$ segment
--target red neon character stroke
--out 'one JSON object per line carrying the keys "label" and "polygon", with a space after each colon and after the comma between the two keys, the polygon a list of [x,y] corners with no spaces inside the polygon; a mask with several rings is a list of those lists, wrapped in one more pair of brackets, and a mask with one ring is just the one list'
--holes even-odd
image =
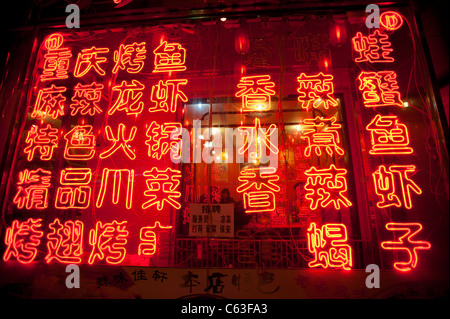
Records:
{"label": "red neon character stroke", "polygon": [[11,227],[6,228],[5,241],[6,248],[2,259],[6,262],[10,260],[12,256],[20,263],[27,264],[33,261],[36,257],[43,233],[40,229],[42,225],[42,219],[34,219],[30,218],[26,221],[20,222],[17,220],[13,220]]}
{"label": "red neon character stroke", "polygon": [[241,78],[237,86],[240,90],[234,96],[242,98],[242,109],[244,112],[259,111],[265,111],[270,109],[271,105],[271,96],[277,93],[272,89],[275,87],[275,83],[270,81],[270,75],[262,75],[258,76],[249,76]]}
{"label": "red neon character stroke", "polygon": [[74,88],[74,94],[71,99],[73,103],[68,106],[71,108],[71,116],[75,116],[78,112],[82,115],[88,115],[93,116],[102,112],[102,109],[96,104],[101,101],[102,91],[104,87],[103,84],[98,84],[94,82],[89,85],[83,85],[79,82]]}
{"label": "red neon character stroke", "polygon": [[112,174],[113,183],[112,188],[113,193],[111,198],[113,204],[117,205],[119,201],[121,187],[126,183],[126,198],[125,205],[127,209],[131,209],[132,205],[132,199],[134,183],[134,170],[124,169],[112,169],[104,168],[102,174],[102,178],[100,188],[97,199],[96,203],[96,207],[98,208],[102,207],[107,189],[112,187],[108,187],[108,182]]}
{"label": "red neon character stroke", "polygon": [[187,102],[188,100],[187,96],[180,90],[179,85],[186,85],[189,81],[186,79],[175,79],[173,80],[165,80],[167,81],[160,80],[157,84],[152,87],[151,96],[151,101],[157,104],[149,108],[149,112],[156,112],[161,111],[174,113],[176,111],[178,99],[181,99],[182,102]]}
{"label": "red neon character stroke", "polygon": [[93,158],[95,154],[95,137],[92,132],[93,132],[93,127],[90,125],[77,125],[64,135],[64,139],[67,141],[65,146],[64,157],[67,160],[88,160]]}
{"label": "red neon character stroke", "polygon": [[337,107],[339,104],[335,99],[333,95],[334,93],[333,75],[326,74],[326,75],[321,72],[317,74],[309,76],[302,72],[297,79],[299,83],[299,87],[296,91],[300,94],[298,98],[302,108],[307,109],[314,108],[318,108],[322,106],[326,109],[329,109],[331,107]]}
{"label": "red neon character stroke", "polygon": [[49,123],[45,127],[39,128],[35,125],[33,125],[27,135],[25,142],[27,145],[24,149],[24,153],[27,154],[27,160],[32,161],[34,157],[36,151],[39,150],[40,156],[40,160],[45,161],[51,160],[53,153],[54,149],[58,147],[58,129],[52,127]]}
{"label": "red neon character stroke", "polygon": [[74,71],[74,77],[82,77],[86,74],[93,68],[99,75],[104,76],[106,72],[101,68],[100,64],[107,62],[107,58],[97,56],[100,54],[105,54],[109,52],[109,48],[97,48],[94,46],[88,49],[83,49],[78,55]]}
{"label": "red neon character stroke", "polygon": [[241,184],[237,187],[236,191],[239,193],[243,193],[244,205],[245,213],[254,213],[269,212],[276,209],[276,200],[275,193],[279,192],[281,188],[276,183],[280,178],[276,173],[276,169],[272,167],[260,167],[258,168],[248,168],[241,171],[238,179]]}
{"label": "red neon character stroke", "polygon": [[311,157],[311,152],[313,149],[317,156],[321,156],[323,148],[331,157],[335,151],[339,155],[344,155],[344,150],[338,145],[340,142],[340,138],[338,130],[342,128],[341,124],[334,123],[338,120],[334,117],[328,118],[322,118],[318,116],[314,119],[304,119],[302,124],[303,134],[301,138],[307,140],[308,144],[304,151],[304,155],[307,157]]}
{"label": "red neon character stroke", "polygon": [[154,62],[155,68],[152,72],[161,72],[182,71],[186,70],[185,62],[186,58],[186,50],[178,43],[168,43],[164,40],[153,52],[155,56]]}
{"label": "red neon character stroke", "polygon": [[93,246],[88,261],[89,264],[93,264],[97,259],[101,261],[105,259],[108,264],[119,264],[125,259],[127,239],[129,233],[126,229],[126,225],[127,221],[120,222],[120,223],[115,220],[109,223],[104,223],[99,220],[96,224],[95,229],[90,230],[89,235],[89,244]]}
{"label": "red neon character stroke", "polygon": [[392,31],[394,31],[400,28],[403,24],[403,20],[402,16],[398,13],[394,11],[385,11],[387,12],[383,12],[380,16],[380,22],[381,26],[387,30]]}
{"label": "red neon character stroke", "polygon": [[49,224],[49,229],[52,231],[47,234],[47,247],[48,253],[45,258],[46,262],[49,263],[55,260],[60,263],[71,264],[77,264],[81,263],[83,252],[83,236],[84,226],[82,222],[78,220],[74,221],[69,220],[61,224],[60,220],[57,217],[53,222]]}
{"label": "red neon character stroke", "polygon": [[129,115],[136,115],[142,113],[144,106],[144,102],[140,100],[143,94],[142,91],[146,88],[143,84],[136,80],[132,80],[130,85],[126,81],[122,81],[120,85],[115,86],[111,89],[114,91],[119,92],[119,94],[113,106],[109,109],[108,114],[113,115],[117,111],[125,111]]}
{"label": "red neon character stroke", "polygon": [[314,256],[314,260],[310,261],[308,264],[311,268],[320,266],[324,268],[342,268],[346,270],[350,270],[352,266],[352,251],[351,246],[347,244],[348,239],[346,226],[343,224],[326,224],[319,228],[318,229],[315,223],[311,223],[307,231],[308,245],[308,249]]}
{"label": "red neon character stroke", "polygon": [[408,209],[412,209],[411,191],[418,195],[422,194],[422,191],[416,183],[410,179],[410,175],[416,173],[416,167],[413,165],[391,165],[387,169],[385,165],[380,165],[372,175],[375,187],[375,191],[381,200],[377,202],[377,207],[382,208],[391,207],[389,206],[402,207],[402,202],[397,192],[397,182],[400,182],[401,196],[404,207]]}
{"label": "red neon character stroke", "polygon": [[427,250],[431,248],[431,244],[427,241],[417,240],[413,239],[422,229],[422,225],[419,223],[386,223],[386,229],[393,232],[398,231],[405,232],[401,237],[400,235],[396,241],[385,241],[381,243],[381,248],[389,250],[398,250],[403,251],[407,253],[408,257],[407,261],[398,261],[394,263],[394,268],[400,271],[406,272],[411,270],[417,266],[418,260],[418,250]]}
{"label": "red neon character stroke", "polygon": [[85,209],[89,207],[92,191],[89,185],[92,178],[92,172],[90,168],[67,168],[62,170],[60,176],[60,184],[64,186],[58,188],[57,190],[55,202],[55,207],[59,209]]}
{"label": "red neon character stroke", "polygon": [[118,51],[117,49],[114,53],[114,59],[115,65],[111,73],[117,73],[119,69],[121,70],[125,70],[129,73],[133,74],[138,73],[142,70],[144,66],[144,62],[146,58],[146,47],[145,49],[146,42],[139,43],[135,42],[127,45],[121,44]]}
{"label": "red neon character stroke", "polygon": [[353,60],[358,63],[363,62],[377,63],[380,62],[394,62],[394,58],[390,57],[389,54],[394,50],[391,48],[391,44],[388,40],[388,35],[382,33],[378,30],[376,30],[372,33],[367,36],[363,36],[361,32],[357,32],[356,36],[352,38],[353,50],[360,55]]}
{"label": "red neon character stroke", "polygon": [[156,204],[159,211],[161,211],[164,207],[164,202],[176,209],[180,209],[181,205],[178,200],[181,196],[181,192],[176,190],[180,184],[181,178],[182,176],[181,171],[168,168],[165,170],[159,170],[154,167],[149,171],[144,171],[143,175],[146,179],[147,189],[144,193],[144,195],[151,198],[141,206],[145,209]]}
{"label": "red neon character stroke", "polygon": [[43,118],[48,114],[52,119],[56,119],[60,116],[64,116],[64,111],[66,98],[62,94],[67,90],[66,87],[57,87],[53,84],[48,88],[46,88],[39,90],[35,105],[31,114],[31,118]]}
{"label": "red neon character stroke", "polygon": [[44,56],[44,60],[42,74],[40,77],[41,82],[53,80],[64,79],[68,79],[68,70],[70,62],[72,55],[71,50],[67,47],[61,47],[64,40],[62,35],[58,33],[50,35],[45,41],[44,44],[48,52]]}
{"label": "red neon character stroke", "polygon": [[148,147],[148,156],[159,160],[166,154],[170,151],[174,159],[181,159],[182,143],[181,135],[182,131],[182,124],[177,122],[171,123],[165,123],[160,125],[153,121],[150,125],[146,133],[146,135],[148,138],[145,143]]}
{"label": "red neon character stroke", "polygon": [[99,155],[100,159],[104,159],[115,153],[117,150],[122,149],[127,156],[130,160],[134,160],[136,157],[135,153],[129,148],[131,148],[128,143],[134,139],[137,129],[134,125],[130,132],[128,137],[125,137],[125,132],[126,126],[121,122],[118,127],[116,138],[114,135],[110,126],[108,126],[105,128],[107,140],[114,142],[113,143],[110,148]]}
{"label": "red neon character stroke", "polygon": [[406,125],[399,123],[398,116],[381,116],[378,113],[366,127],[367,130],[370,131],[372,149],[368,151],[372,155],[384,155],[395,154],[399,155],[410,154],[414,151],[409,145],[409,137]]}
{"label": "red neon character stroke", "polygon": [[306,193],[305,198],[311,201],[310,208],[313,210],[317,209],[319,204],[323,209],[333,203],[335,209],[341,209],[341,205],[345,207],[353,206],[352,204],[346,196],[347,188],[347,183],[346,179],[347,169],[337,169],[334,164],[331,164],[329,168],[325,169],[319,169],[312,167],[304,173],[308,177],[305,186]]}
{"label": "red neon character stroke", "polygon": [[259,159],[265,155],[266,151],[262,147],[268,148],[271,154],[278,154],[279,150],[277,145],[273,144],[271,139],[272,135],[277,143],[278,134],[277,136],[277,127],[275,124],[271,124],[268,129],[261,128],[261,121],[259,118],[255,118],[255,126],[244,126],[238,127],[238,131],[241,132],[246,133],[244,143],[238,150],[238,154],[242,155],[249,151],[250,158],[255,159]]}
{"label": "red neon character stroke", "polygon": [[24,208],[28,209],[44,209],[48,207],[48,188],[50,187],[51,171],[50,171],[39,168],[35,170],[30,170],[26,169],[20,172],[19,173],[18,190],[12,202],[20,209]]}
{"label": "red neon character stroke", "polygon": [[396,80],[397,76],[396,72],[392,71],[381,71],[377,72],[361,72],[358,77],[359,83],[359,90],[361,91],[364,101],[365,107],[394,106],[403,106],[398,90],[399,88]]}
{"label": "red neon character stroke", "polygon": [[153,226],[142,227],[140,231],[140,240],[141,242],[138,247],[138,255],[152,256],[156,253],[159,243],[159,234],[166,230],[172,229],[172,226],[162,226],[157,220]]}

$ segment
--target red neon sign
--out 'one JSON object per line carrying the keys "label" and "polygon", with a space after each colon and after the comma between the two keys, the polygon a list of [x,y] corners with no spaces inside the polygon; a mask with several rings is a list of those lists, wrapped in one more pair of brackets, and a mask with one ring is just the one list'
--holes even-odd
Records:
{"label": "red neon sign", "polygon": [[37,254],[43,232],[40,230],[42,219],[35,219],[29,218],[27,221],[21,222],[14,220],[11,226],[6,229],[5,240],[6,249],[3,256],[3,261],[9,261],[13,256],[19,263],[27,264],[33,261]]}
{"label": "red neon sign", "polygon": [[394,58],[390,57],[389,54],[394,50],[391,48],[391,44],[388,40],[388,35],[382,33],[378,30],[376,30],[372,33],[367,36],[363,36],[361,32],[357,32],[356,36],[352,40],[353,50],[360,55],[353,60],[358,63],[363,62],[377,63],[380,62],[394,62]]}
{"label": "red neon sign", "polygon": [[44,61],[42,73],[40,77],[40,81],[46,81],[62,79],[68,79],[68,70],[72,54],[70,49],[66,47],[61,47],[64,40],[62,34],[56,33],[51,35],[45,40],[44,44],[47,50],[47,52],[44,57]]}
{"label": "red neon sign", "polygon": [[352,251],[351,246],[347,244],[348,239],[346,226],[343,224],[324,224],[321,228],[317,228],[315,223],[311,223],[307,231],[308,245],[308,250],[314,255],[314,259],[308,263],[309,267],[338,268],[342,268],[346,270],[350,270],[352,266]]}
{"label": "red neon sign", "polygon": [[180,209],[181,205],[178,200],[181,196],[181,192],[176,190],[180,184],[181,178],[181,171],[168,168],[164,170],[160,170],[154,167],[149,171],[144,171],[143,175],[146,179],[147,189],[144,193],[144,195],[151,198],[142,205],[143,210],[155,205],[160,212],[164,207],[164,202],[176,209]]}
{"label": "red neon sign", "polygon": [[307,181],[305,185],[305,189],[307,192],[305,198],[311,201],[310,206],[311,210],[316,210],[319,204],[323,209],[333,203],[335,209],[339,210],[342,206],[347,207],[352,206],[352,204],[345,194],[347,191],[347,183],[346,178],[347,170],[343,168],[341,169],[336,168],[333,163],[328,169],[316,169],[316,167],[312,167],[304,173],[307,177]]}
{"label": "red neon sign", "polygon": [[92,172],[90,168],[67,168],[61,171],[60,180],[60,184],[64,186],[58,188],[57,190],[55,202],[55,207],[59,209],[85,209],[89,207],[92,191],[89,185],[92,177]]}
{"label": "red neon sign", "polygon": [[155,105],[149,108],[149,112],[156,112],[160,111],[173,113],[176,111],[178,99],[181,99],[182,102],[187,102],[188,100],[187,96],[180,90],[179,85],[186,85],[189,81],[186,79],[175,79],[173,80],[165,80],[167,81],[160,80],[157,85],[152,86],[151,95],[151,101],[155,103]]}
{"label": "red neon sign", "polygon": [[258,168],[249,168],[242,170],[238,179],[241,184],[237,187],[236,191],[239,193],[243,193],[244,203],[244,208],[246,213],[254,213],[269,212],[276,209],[276,200],[275,193],[280,191],[280,186],[276,184],[280,177],[276,173],[276,169],[272,167],[262,167]]}
{"label": "red neon sign", "polygon": [[116,136],[115,137],[110,126],[106,126],[105,130],[106,132],[106,136],[108,140],[113,142],[109,149],[101,153],[99,156],[102,160],[114,154],[117,150],[121,149],[130,160],[134,160],[136,157],[135,153],[131,149],[128,143],[134,139],[137,129],[135,125],[132,128],[127,138],[125,135],[126,126],[121,122],[118,127]]}
{"label": "red neon sign", "polygon": [[393,206],[398,207],[402,207],[402,202],[399,195],[397,193],[397,182],[400,182],[401,195],[404,207],[408,209],[412,209],[411,191],[418,195],[422,194],[422,190],[420,188],[415,182],[411,180],[409,175],[416,172],[416,167],[413,165],[391,165],[387,169],[385,165],[380,165],[372,175],[375,187],[375,191],[381,200],[377,202],[377,207],[382,208]]}
{"label": "red neon sign", "polygon": [[117,73],[119,69],[121,70],[125,70],[129,73],[133,74],[138,73],[142,70],[144,66],[144,62],[146,58],[146,47],[145,49],[146,42],[139,43],[135,42],[127,45],[121,44],[118,50],[114,52],[114,59],[115,65],[111,73]]}
{"label": "red neon sign", "polygon": [[50,187],[51,171],[45,170],[39,168],[35,170],[30,170],[26,169],[20,172],[19,175],[18,190],[12,202],[20,209],[25,208],[29,210],[32,209],[44,209],[48,207],[48,188]]}
{"label": "red neon sign", "polygon": [[108,114],[113,115],[117,111],[125,111],[129,115],[134,115],[139,114],[143,111],[144,103],[141,99],[143,93],[142,91],[146,88],[143,84],[136,80],[132,80],[130,85],[125,80],[119,85],[113,87],[112,90],[119,92],[119,96],[117,97],[116,101],[113,106],[109,109]]}
{"label": "red neon sign", "polygon": [[109,48],[97,48],[94,46],[88,49],[83,49],[78,55],[74,71],[74,77],[82,77],[86,74],[93,68],[99,75],[104,76],[106,72],[101,68],[100,64],[107,62],[107,58],[97,56],[100,54],[105,54],[109,52]]}
{"label": "red neon sign", "polygon": [[88,160],[93,158],[95,154],[95,138],[92,132],[94,128],[90,125],[77,125],[64,135],[64,138],[67,142],[65,147],[64,156],[65,160]]}
{"label": "red neon sign", "polygon": [[311,152],[313,149],[317,156],[321,156],[323,148],[331,157],[335,151],[339,155],[344,155],[344,150],[338,145],[340,142],[340,138],[338,130],[341,128],[341,125],[335,123],[337,119],[334,117],[324,119],[318,116],[314,119],[304,119],[302,124],[303,134],[301,138],[307,140],[308,144],[304,151],[304,155],[307,157],[311,157]]}
{"label": "red neon sign", "polygon": [[398,13],[393,11],[386,11],[388,12],[383,12],[380,16],[380,22],[381,26],[387,30],[394,31],[400,28],[403,24],[403,20],[402,16]]}
{"label": "red neon sign", "polygon": [[[172,229],[172,226],[162,226],[157,220],[153,226],[142,227],[140,231],[140,238],[141,242],[138,247],[138,255],[153,256],[156,252],[159,244],[158,241],[159,233],[165,230]],[[155,233],[156,230],[158,234]]]}
{"label": "red neon sign", "polygon": [[132,203],[132,198],[134,182],[134,170],[124,169],[112,169],[104,168],[102,174],[101,184],[96,203],[96,207],[98,208],[102,207],[104,200],[105,195],[108,188],[109,182],[111,175],[113,180],[112,187],[113,194],[111,199],[113,204],[117,205],[119,201],[121,187],[126,184],[125,205],[127,209],[131,209]]}
{"label": "red neon sign", "polygon": [[181,159],[182,143],[181,135],[182,131],[182,124],[177,122],[173,123],[165,123],[160,125],[153,121],[148,128],[146,135],[148,138],[145,143],[148,147],[148,156],[159,160],[166,154],[170,151],[173,155],[174,159]]}
{"label": "red neon sign", "polygon": [[242,126],[238,127],[238,131],[241,132],[246,133],[243,146],[242,146],[237,150],[238,154],[243,155],[250,150],[249,154],[250,158],[255,159],[260,159],[264,154],[263,153],[262,146],[263,144],[269,149],[272,154],[278,154],[279,150],[277,146],[276,146],[270,141],[270,137],[277,132],[275,124],[271,124],[267,130],[263,130],[261,127],[261,121],[259,118],[255,118],[255,126]]}
{"label": "red neon sign", "polygon": [[411,270],[417,266],[418,260],[418,250],[427,250],[431,248],[431,244],[427,241],[417,240],[413,239],[422,229],[422,225],[419,223],[386,223],[386,229],[393,232],[398,231],[404,232],[404,234],[395,241],[385,241],[381,243],[381,248],[389,250],[398,250],[406,252],[409,258],[405,261],[398,261],[394,263],[394,268],[400,271],[406,272]]}
{"label": "red neon sign", "polygon": [[403,106],[398,90],[399,88],[396,80],[397,76],[396,72],[392,71],[380,71],[378,72],[361,72],[358,77],[359,83],[359,89],[363,96],[365,107],[394,106]]}
{"label": "red neon sign", "polygon": [[302,72],[297,79],[300,85],[297,91],[299,94],[298,100],[300,103],[302,108],[307,109],[314,108],[318,108],[322,106],[326,109],[332,107],[336,107],[340,104],[335,100],[333,95],[334,93],[333,75],[326,75],[321,72],[317,74],[309,76]]}
{"label": "red neon sign", "polygon": [[261,75],[259,76],[252,76],[242,77],[240,81],[237,86],[240,90],[234,96],[242,98],[242,110],[246,112],[257,111],[265,111],[270,109],[271,105],[271,96],[277,93],[271,88],[275,88],[275,83],[270,81],[270,75]]}
{"label": "red neon sign", "polygon": [[154,62],[155,68],[152,72],[163,72],[182,71],[186,70],[185,62],[186,56],[186,50],[178,43],[167,43],[167,41],[163,41],[153,52],[155,56]]}
{"label": "red neon sign", "polygon": [[398,116],[382,116],[377,114],[365,128],[371,133],[371,141],[372,149],[368,151],[372,155],[384,155],[395,154],[399,155],[410,154],[414,151],[409,145],[409,138],[407,126],[398,122]]}
{"label": "red neon sign", "polygon": [[94,82],[89,85],[83,85],[80,83],[77,84],[74,89],[74,94],[71,99],[73,103],[68,106],[71,108],[71,116],[75,116],[78,112],[83,115],[88,115],[93,116],[102,112],[102,109],[96,104],[101,101],[102,91],[104,87],[103,84],[98,84]]}
{"label": "red neon sign", "polygon": [[60,263],[73,264],[77,264],[81,263],[83,252],[83,232],[84,226],[82,222],[78,220],[76,221],[67,221],[62,224],[58,218],[48,225],[51,232],[47,234],[47,245],[48,253],[45,258],[46,262],[49,263],[55,260]]}
{"label": "red neon sign", "polygon": [[66,98],[60,93],[64,93],[67,90],[66,87],[57,87],[53,84],[48,88],[46,88],[39,90],[35,105],[31,114],[31,118],[43,118],[48,114],[52,119],[56,119],[60,116],[64,116],[64,111]]}
{"label": "red neon sign", "polygon": [[105,259],[108,264],[119,264],[125,259],[127,239],[129,233],[126,229],[126,221],[120,222],[115,221],[108,223],[103,223],[99,220],[96,224],[95,229],[90,230],[89,235],[89,244],[93,246],[88,261],[89,264],[93,264],[97,259],[101,261]]}
{"label": "red neon sign", "polygon": [[34,157],[36,151],[39,150],[41,161],[47,161],[52,159],[54,149],[58,147],[58,129],[53,127],[49,124],[47,124],[46,127],[40,128],[34,125],[30,129],[27,135],[25,142],[27,145],[24,149],[24,153],[27,154],[27,160],[32,161]]}

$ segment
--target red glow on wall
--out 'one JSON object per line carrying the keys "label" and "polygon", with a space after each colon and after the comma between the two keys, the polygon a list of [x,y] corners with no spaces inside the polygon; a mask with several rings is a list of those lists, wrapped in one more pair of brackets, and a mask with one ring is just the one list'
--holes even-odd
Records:
{"label": "red glow on wall", "polygon": [[272,89],[275,87],[275,83],[270,81],[270,75],[260,75],[258,76],[252,76],[242,77],[240,81],[236,86],[240,89],[235,95],[235,96],[242,99],[242,109],[244,112],[263,111],[269,110],[271,107],[271,96],[277,93]]}
{"label": "red glow on wall", "polygon": [[41,128],[33,125],[27,135],[25,142],[27,145],[24,149],[24,153],[27,154],[27,160],[32,161],[37,150],[40,154],[40,160],[44,161],[48,161],[52,159],[54,149],[58,147],[58,129],[54,128],[48,123],[45,127]]}
{"label": "red glow on wall", "polygon": [[160,212],[164,207],[164,202],[176,209],[180,209],[181,205],[178,200],[181,196],[181,192],[177,190],[180,184],[182,175],[181,176],[181,171],[168,168],[164,170],[160,170],[154,167],[149,171],[144,171],[143,175],[146,179],[147,190],[143,194],[150,199],[142,205],[143,210],[155,205]]}
{"label": "red glow on wall", "polygon": [[6,228],[5,241],[6,248],[3,257],[3,261],[9,261],[13,256],[19,263],[27,264],[33,261],[36,257],[43,233],[40,229],[42,225],[42,219],[36,219],[30,218],[26,221],[20,222],[17,220],[13,220],[11,227]]}
{"label": "red glow on wall", "polygon": [[18,189],[12,203],[16,204],[19,209],[25,208],[29,210],[32,209],[44,209],[48,207],[48,188],[50,187],[51,171],[50,171],[39,168],[35,170],[30,170],[26,169],[20,172],[19,173]]}
{"label": "red glow on wall", "polygon": [[347,227],[343,224],[326,224],[319,228],[318,229],[315,223],[311,223],[307,231],[308,245],[308,250],[314,255],[314,259],[308,263],[309,267],[314,268],[314,267],[333,268],[342,268],[346,270],[350,270],[352,266],[352,251],[351,246],[347,244],[348,239],[347,234]]}
{"label": "red glow on wall", "polygon": [[[416,173],[416,167],[413,165],[392,165],[387,168],[385,165],[380,165],[374,173],[372,174],[376,193],[380,199],[377,203],[377,207],[384,208],[392,206],[399,207],[403,206],[408,209],[412,209],[411,191],[418,195],[422,194],[422,191],[416,183],[410,179],[410,175]],[[401,196],[397,190],[398,188],[401,190]]]}
{"label": "red glow on wall", "polygon": [[352,40],[352,46],[354,51],[358,53],[359,56],[354,58],[354,61],[358,63],[363,62],[375,63],[384,62],[394,62],[394,58],[389,56],[393,50],[391,47],[391,42],[388,41],[389,38],[387,34],[383,34],[378,30],[376,30],[372,33],[367,36],[363,36],[361,32],[357,32],[356,36]]}
{"label": "red glow on wall", "polygon": [[341,169],[336,168],[334,164],[331,164],[329,168],[325,169],[317,169],[316,167],[312,167],[304,173],[307,177],[307,181],[305,185],[305,189],[307,193],[305,196],[306,199],[311,201],[310,208],[312,210],[318,209],[319,204],[323,209],[333,203],[335,209],[341,209],[341,205],[345,207],[353,206],[352,204],[346,196],[347,188],[347,182],[346,180],[347,170],[343,168]]}
{"label": "red glow on wall", "polygon": [[326,75],[321,72],[317,74],[309,76],[302,72],[297,79],[300,85],[297,91],[299,94],[298,100],[300,103],[302,108],[307,109],[314,108],[318,108],[322,106],[326,109],[338,106],[338,102],[335,100],[333,95],[334,93],[333,75],[326,74]]}
{"label": "red glow on wall", "polygon": [[105,75],[105,70],[99,65],[108,61],[106,57],[98,56],[105,54],[109,52],[109,48],[97,48],[94,46],[88,49],[83,49],[78,55],[73,75],[76,77],[82,77],[88,73],[92,69],[100,75],[103,76]]}
{"label": "red glow on wall", "polygon": [[89,257],[88,263],[93,264],[97,259],[101,261],[105,259],[108,264],[119,264],[124,260],[126,253],[126,248],[127,238],[129,233],[126,229],[127,221],[120,222],[120,223],[115,220],[109,223],[104,223],[99,220],[96,224],[95,229],[90,230],[89,235],[89,244],[92,245],[92,250]]}
{"label": "red glow on wall", "polygon": [[398,116],[381,116],[378,113],[366,127],[367,130],[370,131],[372,149],[368,151],[372,155],[384,155],[395,154],[399,155],[410,154],[414,151],[409,145],[409,134],[406,125],[399,123]]}
{"label": "red glow on wall", "polygon": [[390,231],[397,232],[395,231],[404,232],[403,235],[398,237],[396,241],[385,241],[381,243],[381,248],[389,250],[398,250],[403,251],[407,253],[408,257],[406,261],[398,261],[394,263],[394,268],[400,271],[406,272],[411,270],[417,266],[418,260],[418,250],[427,250],[431,248],[431,244],[427,241],[416,240],[412,239],[423,229],[422,224],[418,223],[386,223],[386,229]]}
{"label": "red glow on wall", "polygon": [[60,263],[71,264],[77,264],[81,263],[83,252],[83,238],[84,224],[80,221],[67,221],[62,224],[58,218],[48,225],[51,232],[47,234],[47,247],[48,253],[45,258],[46,262],[49,263],[55,260]]}

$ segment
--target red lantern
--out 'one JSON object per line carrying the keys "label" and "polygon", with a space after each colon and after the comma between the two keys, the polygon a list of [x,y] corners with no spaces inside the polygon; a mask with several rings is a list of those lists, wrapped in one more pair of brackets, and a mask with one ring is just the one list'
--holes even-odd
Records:
{"label": "red lantern", "polygon": [[332,46],[339,47],[341,46],[346,42],[347,38],[347,29],[345,20],[341,19],[335,19],[330,22],[329,29],[329,40]]}

